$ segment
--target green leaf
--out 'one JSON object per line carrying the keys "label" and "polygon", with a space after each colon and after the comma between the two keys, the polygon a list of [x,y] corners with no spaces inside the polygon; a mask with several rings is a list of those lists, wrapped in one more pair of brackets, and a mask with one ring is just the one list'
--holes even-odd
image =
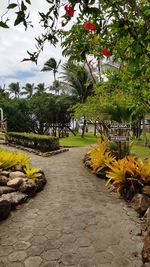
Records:
{"label": "green leaf", "polygon": [[22,13],[20,10],[20,13],[19,11],[16,19],[14,23],[14,26],[16,26],[22,22],[23,22],[23,17],[21,16],[25,13]]}
{"label": "green leaf", "polygon": [[27,9],[27,8],[24,3],[23,0],[21,4],[21,9],[22,11],[26,11]]}
{"label": "green leaf", "polygon": [[7,9],[12,9],[18,6],[17,5],[16,3],[12,3],[8,5]]}
{"label": "green leaf", "polygon": [[147,48],[148,51],[150,51],[150,45],[148,45]]}
{"label": "green leaf", "polygon": [[31,1],[29,0],[24,0],[29,4],[31,4]]}
{"label": "green leaf", "polygon": [[9,27],[5,22],[0,21],[0,27],[6,28],[10,28]]}

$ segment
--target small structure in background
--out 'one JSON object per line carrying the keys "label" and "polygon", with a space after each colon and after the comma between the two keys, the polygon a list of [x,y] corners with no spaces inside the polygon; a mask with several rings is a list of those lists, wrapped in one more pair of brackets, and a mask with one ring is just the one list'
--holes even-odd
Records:
{"label": "small structure in background", "polygon": [[4,119],[3,110],[4,109],[0,108],[0,133],[4,133],[7,132],[7,123]]}

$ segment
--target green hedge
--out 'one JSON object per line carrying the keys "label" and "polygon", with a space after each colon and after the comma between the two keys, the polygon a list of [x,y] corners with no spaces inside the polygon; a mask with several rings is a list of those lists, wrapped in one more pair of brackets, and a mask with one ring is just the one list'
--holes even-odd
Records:
{"label": "green hedge", "polygon": [[42,135],[36,134],[11,132],[7,132],[6,136],[6,140],[10,143],[17,144],[15,145],[20,145],[26,147],[28,147],[39,150],[39,151],[44,152],[51,151],[59,149],[59,140],[57,137],[53,137],[46,135]]}

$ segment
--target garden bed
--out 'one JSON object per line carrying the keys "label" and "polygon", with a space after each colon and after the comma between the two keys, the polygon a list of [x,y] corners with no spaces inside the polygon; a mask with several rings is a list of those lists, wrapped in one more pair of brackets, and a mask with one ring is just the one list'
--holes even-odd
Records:
{"label": "garden bed", "polygon": [[43,189],[46,183],[46,179],[43,170],[35,168],[30,168],[30,158],[22,153],[15,152],[4,149],[0,149],[0,220],[6,219],[12,209],[15,209],[17,205],[26,202],[29,198],[34,196],[35,194]]}
{"label": "garden bed", "polygon": [[150,262],[150,159],[143,160],[135,156],[129,155],[122,159],[116,159],[113,152],[110,148],[109,142],[110,141],[106,140],[102,143],[98,142],[97,146],[93,146],[85,156],[84,161],[85,166],[89,168],[99,177],[107,180],[106,182],[106,186],[111,185],[111,191],[116,192],[128,202],[131,207],[135,209],[138,213],[140,217],[146,218],[146,224],[144,236],[144,245],[142,253],[143,261],[145,265],[143,266],[145,267],[149,266]]}

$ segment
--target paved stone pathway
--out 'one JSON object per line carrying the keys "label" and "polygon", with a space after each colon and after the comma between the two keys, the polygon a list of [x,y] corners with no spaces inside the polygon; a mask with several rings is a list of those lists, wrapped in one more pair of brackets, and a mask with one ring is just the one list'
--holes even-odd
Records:
{"label": "paved stone pathway", "polygon": [[0,223],[0,267],[6,266],[11,267],[61,267],[65,266],[72,267],[139,267],[142,265],[140,253],[141,255],[142,244],[140,234],[140,227],[138,220],[134,211],[126,207],[125,203],[114,195],[109,193],[107,189],[103,186],[103,181],[95,177],[92,173],[83,167],[82,158],[85,152],[85,148],[73,148],[69,151],[50,158],[44,158],[30,154],[33,166],[41,167],[44,169],[48,182],[44,190],[26,204],[22,205],[21,208],[11,213],[11,215],[7,220]]}

